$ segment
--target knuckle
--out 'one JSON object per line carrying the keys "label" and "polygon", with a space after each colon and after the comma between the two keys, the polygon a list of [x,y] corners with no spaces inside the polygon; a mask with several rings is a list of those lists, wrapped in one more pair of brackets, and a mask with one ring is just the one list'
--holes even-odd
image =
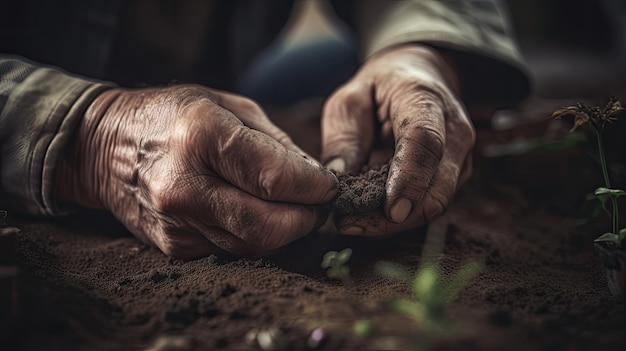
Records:
{"label": "knuckle", "polygon": [[360,87],[348,84],[342,87],[334,93],[332,97],[328,99],[324,105],[324,115],[327,115],[327,112],[332,114],[338,111],[352,111],[362,109],[364,100],[363,92]]}
{"label": "knuckle", "polygon": [[425,104],[423,105],[441,108],[449,95],[446,88],[435,82],[417,77],[413,79],[398,78],[403,91],[407,92],[406,97],[416,104]]}
{"label": "knuckle", "polygon": [[292,172],[284,168],[285,162],[284,160],[273,160],[262,167],[258,174],[258,187],[263,199],[270,200],[279,197],[284,190],[284,185],[286,182],[282,179]]}
{"label": "knuckle", "polygon": [[251,117],[257,118],[261,116],[264,116],[264,112],[260,105],[252,99],[244,97],[240,97],[238,104],[242,112]]}
{"label": "knuckle", "polygon": [[437,196],[431,196],[425,201],[424,208],[424,218],[425,222],[429,222],[433,220],[444,212],[447,206],[447,201]]}
{"label": "knuckle", "polygon": [[437,191],[435,192],[427,192],[424,198],[423,206],[424,220],[427,222],[429,222],[436,218],[444,212],[448,206],[449,198],[445,193],[445,191]]}
{"label": "knuckle", "polygon": [[353,89],[346,89],[342,95],[340,95],[340,99],[339,101],[346,109],[350,109],[357,108],[362,104],[363,98],[361,95],[357,90]]}
{"label": "knuckle", "polygon": [[[442,132],[430,126],[426,125],[421,125],[414,128],[415,135],[414,139],[417,144],[422,148],[433,155],[436,160],[441,160],[443,156],[444,152],[445,144],[445,138]],[[421,159],[417,161],[422,161]]]}
{"label": "knuckle", "polygon": [[158,213],[166,213],[171,214],[177,212],[178,206],[176,196],[173,196],[181,189],[175,189],[175,182],[163,177],[158,177],[148,182],[147,187],[148,197],[152,206],[152,209]]}

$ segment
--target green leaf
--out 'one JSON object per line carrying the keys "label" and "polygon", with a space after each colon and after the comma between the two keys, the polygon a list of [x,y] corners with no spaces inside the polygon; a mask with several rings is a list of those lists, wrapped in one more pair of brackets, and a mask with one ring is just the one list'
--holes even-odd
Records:
{"label": "green leaf", "polygon": [[420,322],[424,320],[425,316],[425,312],[423,306],[417,302],[406,299],[396,298],[391,301],[391,308],[396,311],[410,316],[416,320]]}
{"label": "green leaf", "polygon": [[436,266],[428,265],[419,271],[413,282],[413,287],[412,287],[416,297],[421,300],[430,300],[431,296],[435,293],[437,286],[439,283],[438,270],[434,267]]}
{"label": "green leaf", "polygon": [[595,189],[594,194],[600,201],[603,209],[611,216],[613,216],[606,207],[606,201],[610,198],[616,199],[622,196],[626,195],[626,191],[619,189],[611,189],[603,187]]}
{"label": "green leaf", "polygon": [[352,249],[348,248],[345,248],[336,255],[336,258],[337,264],[341,265],[347,263],[349,260],[352,254]]}
{"label": "green leaf", "polygon": [[626,195],[626,191],[625,191],[621,189],[609,189],[604,187],[600,187],[595,190],[594,193],[599,200],[604,204],[609,198],[618,198],[622,196]]}
{"label": "green leaf", "polygon": [[610,197],[610,189],[602,187],[599,188],[598,188],[594,191],[594,195],[599,199],[602,204],[603,208],[605,204],[605,203]]}
{"label": "green leaf", "polygon": [[619,230],[618,235],[619,242],[621,246],[621,244],[624,240],[626,237],[626,228],[622,228],[624,229]]}
{"label": "green leaf", "polygon": [[[605,242],[612,243],[619,246],[620,242],[618,234],[610,233],[605,233],[599,237],[594,240],[594,242]],[[620,235],[621,233],[623,231],[620,231]]]}
{"label": "green leaf", "polygon": [[321,265],[322,268],[328,268],[335,265],[337,255],[337,251],[328,251],[324,256]]}
{"label": "green leaf", "polygon": [[387,278],[400,281],[408,282],[411,278],[411,273],[404,267],[400,265],[390,262],[384,261],[380,261],[375,264],[374,268],[378,274]]}
{"label": "green leaf", "polygon": [[344,280],[349,278],[349,267],[345,266],[333,266],[328,269],[327,274],[328,277],[333,279]]}

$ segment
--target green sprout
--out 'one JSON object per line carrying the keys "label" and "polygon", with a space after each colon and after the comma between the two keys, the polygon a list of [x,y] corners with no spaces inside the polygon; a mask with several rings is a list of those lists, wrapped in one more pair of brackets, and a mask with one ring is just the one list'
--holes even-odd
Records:
{"label": "green sprout", "polygon": [[364,338],[371,336],[374,333],[375,327],[374,323],[370,320],[362,319],[363,320],[358,320],[354,323],[353,328],[354,334],[359,337]]}
{"label": "green sprout", "polygon": [[467,284],[477,276],[482,269],[482,265],[475,261],[466,262],[447,282],[443,277],[442,270],[435,261],[425,263],[413,276],[405,267],[389,262],[378,262],[375,267],[378,273],[385,277],[404,282],[412,288],[412,298],[396,298],[391,301],[391,305],[394,310],[407,315],[416,322],[431,329],[443,329],[446,324],[446,313],[449,305]]}
{"label": "green sprout", "polygon": [[322,268],[327,269],[326,274],[329,278],[334,279],[345,281],[350,280],[350,268],[346,265],[352,255],[352,251],[349,247],[339,252],[335,251],[330,251],[325,254],[322,261],[321,266]]}
{"label": "green sprout", "polygon": [[[598,155],[605,186],[597,188],[594,192],[595,197],[600,201],[602,207],[612,220],[612,231],[604,234],[594,240],[598,243],[601,242],[620,247],[626,235],[626,228],[619,229],[619,210],[617,200],[620,197],[626,195],[626,191],[612,188],[609,176],[601,131],[604,129],[605,125],[617,120],[616,116],[624,109],[619,101],[612,97],[604,107],[590,107],[578,102],[573,106],[565,107],[554,112],[552,117],[557,119],[568,116],[574,116],[574,125],[570,131],[573,131],[582,126],[587,127],[593,134],[597,143]],[[607,209],[606,204],[609,199],[611,200],[611,212]]]}

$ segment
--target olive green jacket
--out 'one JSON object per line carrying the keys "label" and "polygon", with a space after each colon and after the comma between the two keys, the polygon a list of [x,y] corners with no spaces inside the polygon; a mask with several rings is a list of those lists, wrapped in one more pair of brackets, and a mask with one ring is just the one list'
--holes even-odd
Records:
{"label": "olive green jacket", "polygon": [[[357,34],[361,43],[363,59],[390,46],[412,42],[429,44],[445,52],[453,59],[458,70],[466,101],[501,106],[514,104],[526,95],[529,89],[529,83],[520,55],[512,38],[507,18],[497,0],[468,1],[439,1],[417,0],[394,1],[380,0],[344,0],[332,2],[336,12]],[[15,45],[4,50],[5,55],[0,55],[0,207],[16,209],[29,214],[41,216],[62,214],[66,211],[55,202],[55,176],[58,159],[68,144],[74,130],[89,105],[100,92],[114,85],[64,72],[60,69],[29,62],[24,58],[10,54],[28,55],[32,50],[12,50],[18,47],[24,48],[29,39],[14,40]],[[68,38],[83,38],[86,34],[69,25],[81,24],[98,35],[115,31],[117,15],[107,16],[119,12],[120,1],[94,1],[84,3],[93,3],[92,16],[83,16],[94,23],[84,24],[81,16],[85,11],[83,1],[64,27]],[[248,18],[257,18],[260,23],[276,24],[276,11],[271,9],[279,2],[269,1],[248,2],[242,1],[216,2],[222,7],[229,3],[231,13],[254,11]],[[82,42],[75,45],[67,45],[67,51],[77,45],[93,51],[93,61],[79,57],[79,62],[101,67],[102,52],[92,48],[90,42]],[[244,29],[234,30],[248,40],[255,35],[263,35],[265,42],[270,42],[273,33],[245,27],[244,20]],[[52,63],[64,67],[55,50],[49,51]],[[89,71],[77,69],[82,74],[107,79],[106,75],[93,74]],[[45,34],[42,40],[28,48],[45,47]],[[0,44],[8,29],[0,27]],[[111,44],[109,36],[99,41]],[[115,4],[116,8],[102,9],[109,4]],[[270,16],[266,20],[258,19],[263,16]],[[49,13],[40,18],[50,18]],[[269,9],[260,11],[259,6]],[[57,0],[67,5],[68,1]],[[242,2],[247,6],[236,6]],[[31,33],[27,30],[19,33]]]}

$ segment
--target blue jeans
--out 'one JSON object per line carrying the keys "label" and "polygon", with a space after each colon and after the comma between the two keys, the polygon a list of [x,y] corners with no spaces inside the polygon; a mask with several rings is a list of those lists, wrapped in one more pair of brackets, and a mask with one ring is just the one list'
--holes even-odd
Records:
{"label": "blue jeans", "polygon": [[344,35],[337,37],[327,37],[291,47],[286,47],[277,44],[268,48],[260,54],[242,76],[237,87],[237,93],[247,96],[264,105],[281,105],[312,97],[326,97],[340,85],[354,74],[358,67],[358,62],[356,46],[350,37]]}

